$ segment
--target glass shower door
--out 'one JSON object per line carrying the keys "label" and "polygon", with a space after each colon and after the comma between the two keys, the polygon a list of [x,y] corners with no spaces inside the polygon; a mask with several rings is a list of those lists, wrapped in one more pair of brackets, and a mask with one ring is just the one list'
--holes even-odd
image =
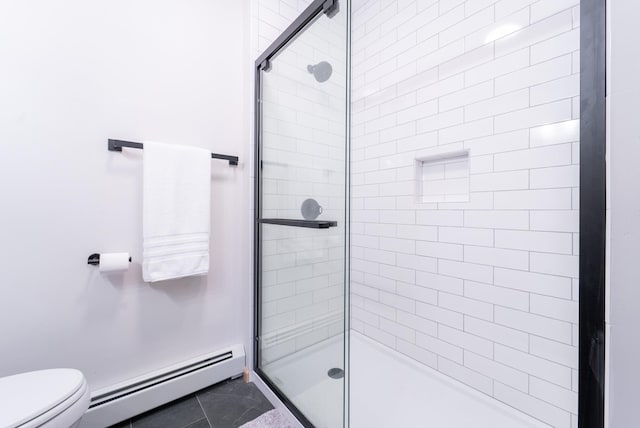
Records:
{"label": "glass shower door", "polygon": [[341,11],[335,1],[314,1],[256,63],[256,349],[256,370],[306,426],[340,428],[344,423],[346,340],[345,293],[347,209],[346,186],[346,137],[347,87],[346,11]]}

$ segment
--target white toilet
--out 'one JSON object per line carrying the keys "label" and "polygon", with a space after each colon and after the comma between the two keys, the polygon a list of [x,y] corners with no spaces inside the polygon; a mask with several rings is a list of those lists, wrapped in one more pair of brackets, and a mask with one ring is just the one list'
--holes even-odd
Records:
{"label": "white toilet", "polygon": [[46,428],[67,428],[76,427],[89,406],[90,394],[84,375],[80,371],[73,369],[51,369],[24,373],[6,377],[0,379],[0,428],[33,428],[37,427]]}

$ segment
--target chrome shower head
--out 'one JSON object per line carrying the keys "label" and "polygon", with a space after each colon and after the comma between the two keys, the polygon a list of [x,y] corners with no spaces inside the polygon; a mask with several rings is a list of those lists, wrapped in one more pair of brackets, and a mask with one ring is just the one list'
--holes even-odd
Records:
{"label": "chrome shower head", "polygon": [[315,65],[307,65],[307,69],[309,73],[314,75],[315,79],[319,82],[325,82],[331,77],[332,73],[332,68],[331,64],[325,61],[322,61]]}

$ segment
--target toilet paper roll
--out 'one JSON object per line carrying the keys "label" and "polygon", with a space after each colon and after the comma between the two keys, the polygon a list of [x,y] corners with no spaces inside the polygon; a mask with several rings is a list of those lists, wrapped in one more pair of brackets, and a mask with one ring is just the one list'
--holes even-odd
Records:
{"label": "toilet paper roll", "polygon": [[130,263],[130,257],[129,253],[100,253],[99,272],[123,271],[128,270]]}

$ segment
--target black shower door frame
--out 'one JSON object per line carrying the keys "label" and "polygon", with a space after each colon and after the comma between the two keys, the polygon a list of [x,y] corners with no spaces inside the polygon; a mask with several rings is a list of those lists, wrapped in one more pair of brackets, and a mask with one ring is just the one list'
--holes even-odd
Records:
{"label": "black shower door frame", "polygon": [[581,0],[580,55],[581,62],[580,105],[580,181],[579,308],[579,365],[578,428],[605,428],[605,265],[606,241],[606,0]]}
{"label": "black shower door frame", "polygon": [[[320,16],[324,14],[330,17],[338,11],[338,0],[314,0],[278,38],[259,56],[254,65],[255,80],[254,101],[254,241],[254,350],[254,370],[271,390],[305,427],[310,428],[315,427],[309,420],[278,387],[260,367],[261,355],[260,338],[261,326],[262,276],[261,227],[263,223],[272,223],[261,218],[262,208],[262,177],[261,173],[262,151],[262,106],[261,102],[262,86],[261,73],[271,69],[271,59],[276,55]],[[303,225],[296,225],[301,227],[324,228],[336,226],[333,224],[323,224],[331,222],[308,221]],[[287,225],[286,220],[277,220],[277,224]]]}

